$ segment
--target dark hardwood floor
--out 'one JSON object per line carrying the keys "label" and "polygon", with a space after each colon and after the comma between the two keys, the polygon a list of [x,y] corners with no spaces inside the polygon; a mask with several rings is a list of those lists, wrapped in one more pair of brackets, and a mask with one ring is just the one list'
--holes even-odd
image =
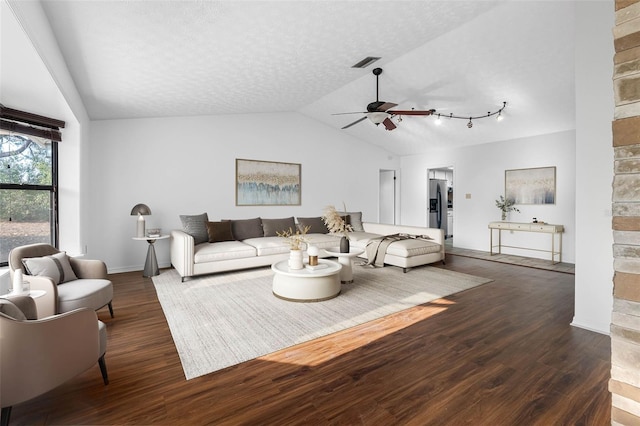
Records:
{"label": "dark hardwood floor", "polygon": [[337,333],[186,382],[181,365],[151,279],[142,278],[140,272],[111,275],[115,288],[113,320],[105,308],[98,315],[107,324],[109,340],[106,358],[111,384],[103,386],[98,365],[60,387],[12,409],[12,424],[228,424],[271,424],[458,425],[610,425],[610,396],[607,388],[610,366],[610,337],[570,326],[574,305],[573,275],[450,255],[444,268],[494,279],[494,282]]}

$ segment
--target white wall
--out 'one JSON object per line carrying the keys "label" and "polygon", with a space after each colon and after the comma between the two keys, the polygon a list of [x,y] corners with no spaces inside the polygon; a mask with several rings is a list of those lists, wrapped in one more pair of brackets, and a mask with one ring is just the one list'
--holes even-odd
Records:
{"label": "white wall", "polygon": [[[401,162],[402,178],[401,183],[402,225],[427,225],[427,170],[445,164],[453,165],[455,173],[453,210],[455,229],[453,245],[462,248],[489,251],[489,232],[487,226],[489,222],[500,220],[501,212],[495,205],[495,200],[504,193],[504,171],[510,169],[556,166],[556,205],[518,205],[520,213],[511,212],[507,218],[512,221],[530,222],[534,217],[549,223],[565,225],[563,240],[563,261],[574,262],[575,216],[574,194],[575,190],[575,135],[573,131],[564,132],[449,150],[438,150],[425,155],[402,157]],[[536,248],[550,250],[550,235],[527,233],[503,233],[503,244]],[[530,257],[549,258],[549,254],[513,249],[503,249],[504,253],[522,254]],[[468,200],[466,194],[472,195]]]}
{"label": "white wall", "polygon": [[60,245],[62,249],[72,253],[82,252],[82,205],[81,201],[82,177],[81,147],[85,146],[89,120],[73,83],[39,2],[2,1],[0,3],[1,28],[0,39],[0,103],[6,106],[66,121],[66,127],[62,130],[63,142],[59,144],[59,169]]}
{"label": "white wall", "polygon": [[[485,222],[499,218],[498,213],[492,202],[503,190],[503,170],[507,168],[533,167],[551,165],[558,166],[558,191],[556,207],[543,206],[523,208],[521,214],[511,213],[510,219],[527,221],[534,217],[550,222],[561,223],[567,227],[563,240],[563,260],[576,263],[574,325],[603,333],[608,333],[612,306],[613,242],[611,227],[611,186],[613,178],[613,156],[611,126],[614,108],[612,76],[614,5],[612,1],[595,1],[591,2],[575,2],[576,18],[575,88],[576,94],[576,131],[542,136],[535,138],[484,145],[480,147],[430,153],[426,156],[401,158],[402,180],[401,184],[402,224],[425,225],[426,186],[425,179],[426,169],[444,164],[452,164],[456,173],[454,200],[455,236],[453,245],[488,251],[488,233]],[[464,199],[465,193],[471,193],[471,200]],[[573,167],[573,176],[568,174]],[[478,195],[483,201],[478,204]]]}
{"label": "white wall", "polygon": [[576,128],[576,226],[578,231],[576,237],[575,313],[573,321],[574,325],[608,334],[613,302],[613,236],[611,222],[612,185],[613,179],[613,156],[611,122],[613,118],[614,106],[612,74],[614,53],[612,29],[614,25],[614,1],[599,2],[578,2],[576,9]]}
{"label": "white wall", "polygon": [[[154,215],[147,217],[147,227],[161,227],[164,233],[181,226],[178,215],[208,213],[210,220],[262,217],[275,218],[293,216],[320,216],[325,205],[333,204],[340,208],[344,201],[348,210],[363,211],[363,220],[376,221],[378,213],[378,182],[380,169],[397,169],[400,161],[388,153],[296,113],[276,113],[125,120],[93,121],[91,128],[91,193],[87,202],[90,206],[92,226],[88,241],[88,256],[105,259],[110,272],[142,269],[146,251],[146,242],[131,241],[135,228],[135,217],[128,215],[136,203],[146,203]],[[235,206],[235,162],[237,158],[298,163],[302,164],[302,206]],[[160,240],[155,244],[160,267],[169,265],[169,240]]]}

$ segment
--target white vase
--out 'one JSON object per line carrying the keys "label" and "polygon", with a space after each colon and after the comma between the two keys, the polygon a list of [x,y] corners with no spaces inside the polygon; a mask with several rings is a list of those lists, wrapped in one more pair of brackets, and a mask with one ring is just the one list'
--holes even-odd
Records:
{"label": "white vase", "polygon": [[302,250],[290,250],[290,257],[288,263],[289,269],[296,270],[302,269],[304,268],[303,261],[303,255]]}
{"label": "white vase", "polygon": [[22,294],[24,291],[23,285],[24,287],[23,278],[23,274],[21,269],[14,270],[14,274],[12,286],[12,294],[17,295]]}

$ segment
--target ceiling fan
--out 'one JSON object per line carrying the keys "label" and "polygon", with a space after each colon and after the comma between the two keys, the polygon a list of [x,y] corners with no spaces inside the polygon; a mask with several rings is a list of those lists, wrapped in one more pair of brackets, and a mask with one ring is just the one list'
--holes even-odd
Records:
{"label": "ceiling fan", "polygon": [[379,75],[384,71],[380,68],[376,68],[371,71],[376,77],[376,101],[367,105],[367,112],[361,112],[339,113],[332,115],[357,114],[366,114],[365,116],[341,128],[346,129],[368,118],[376,125],[383,124],[388,131],[392,130],[397,127],[391,119],[394,116],[408,115],[419,116],[428,116],[435,113],[435,109],[425,110],[393,110],[392,108],[398,105],[396,103],[381,101],[379,99]]}

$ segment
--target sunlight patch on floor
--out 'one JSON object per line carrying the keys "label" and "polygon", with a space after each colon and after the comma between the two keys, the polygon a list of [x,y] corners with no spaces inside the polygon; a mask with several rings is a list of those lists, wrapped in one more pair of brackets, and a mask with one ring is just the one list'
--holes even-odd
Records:
{"label": "sunlight patch on floor", "polygon": [[[334,359],[363,346],[371,344],[376,341],[433,316],[445,311],[449,306],[456,303],[445,299],[437,299],[426,305],[415,306],[406,310],[359,325],[351,328],[291,347],[257,358],[261,360],[307,366],[316,366]],[[325,351],[317,351],[318,344]],[[331,343],[329,351],[327,342]]]}

